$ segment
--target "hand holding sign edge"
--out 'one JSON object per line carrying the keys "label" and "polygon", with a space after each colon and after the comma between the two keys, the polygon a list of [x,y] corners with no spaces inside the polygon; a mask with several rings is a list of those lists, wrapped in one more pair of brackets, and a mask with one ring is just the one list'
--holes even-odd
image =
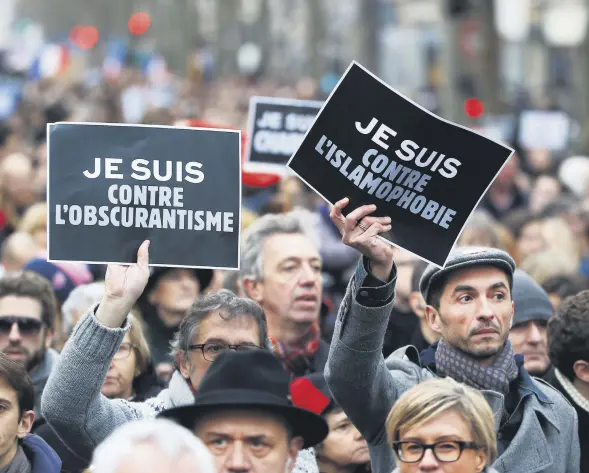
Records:
{"label": "hand holding sign edge", "polygon": [[105,293],[96,312],[96,319],[106,327],[115,328],[120,328],[128,314],[137,300],[141,295],[149,279],[149,247],[150,243],[148,239],[141,244],[138,250],[136,264],[128,265],[109,264],[107,268],[105,279]]}
{"label": "hand holding sign edge", "polygon": [[344,198],[331,207],[330,217],[342,236],[342,241],[347,245],[356,249],[369,259],[371,263],[371,271],[374,276],[383,281],[388,281],[393,265],[393,246],[376,237],[381,233],[391,231],[390,217],[378,217],[368,216],[376,210],[376,205],[366,205],[359,207],[344,217],[341,210],[349,204],[349,198]]}

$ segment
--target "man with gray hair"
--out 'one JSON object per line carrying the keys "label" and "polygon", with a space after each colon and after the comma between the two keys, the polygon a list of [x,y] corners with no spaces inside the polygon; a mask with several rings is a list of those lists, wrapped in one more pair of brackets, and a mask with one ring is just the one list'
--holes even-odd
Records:
{"label": "man with gray hair", "polygon": [[270,339],[276,353],[281,359],[286,369],[294,376],[302,376],[314,372],[322,372],[327,361],[330,346],[320,337],[319,318],[322,301],[322,263],[317,235],[313,232],[317,224],[312,213],[304,210],[296,210],[286,213],[265,215],[249,226],[243,237],[240,273],[245,294],[260,304],[266,314]]}
{"label": "man with gray hair", "polygon": [[131,421],[112,433],[103,443],[99,445],[94,453],[91,469],[91,473],[216,473],[213,456],[201,440],[185,428],[171,421],[165,419]]}
{"label": "man with gray hair", "polygon": [[137,264],[129,266],[109,264],[105,280],[105,294],[97,308],[93,305],[77,324],[63,350],[54,372],[48,381],[42,401],[42,409],[45,419],[68,448],[82,458],[89,460],[95,447],[103,441],[118,427],[132,420],[152,419],[165,409],[193,404],[195,395],[206,372],[217,357],[228,350],[240,351],[268,349],[266,320],[263,310],[252,300],[238,297],[229,291],[223,290],[195,300],[180,325],[172,345],[172,354],[177,368],[170,381],[169,388],[164,390],[156,397],[143,402],[132,402],[122,399],[108,399],[99,392],[111,362],[130,326],[127,316],[146,286],[149,275],[149,241],[139,247]]}

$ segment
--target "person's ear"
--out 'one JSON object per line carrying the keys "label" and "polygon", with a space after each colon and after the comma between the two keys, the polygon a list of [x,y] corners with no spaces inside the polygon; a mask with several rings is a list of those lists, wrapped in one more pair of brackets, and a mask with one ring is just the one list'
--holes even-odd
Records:
{"label": "person's ear", "polygon": [[583,382],[589,384],[589,362],[582,360],[578,360],[573,364],[573,369],[576,377]]}
{"label": "person's ear", "polygon": [[484,449],[480,449],[476,451],[475,456],[475,471],[476,473],[480,473],[484,471],[487,465],[487,454],[485,450]]}
{"label": "person's ear", "polygon": [[425,303],[421,294],[417,291],[410,293],[409,300],[409,305],[411,309],[420,319],[424,318],[425,314]]}
{"label": "person's ear", "polygon": [[253,279],[248,277],[243,279],[243,289],[246,296],[254,300],[259,304],[261,304],[263,300],[263,293],[262,282]]}
{"label": "person's ear", "polygon": [[180,372],[184,379],[190,379],[191,363],[187,353],[183,351],[179,351],[176,355],[176,363],[178,367]]}
{"label": "person's ear", "polygon": [[428,324],[431,329],[438,334],[442,336],[442,329],[443,323],[439,311],[430,305],[426,305],[425,310],[425,317]]}
{"label": "person's ear", "polygon": [[515,301],[512,301],[512,313],[510,319],[510,329],[512,328],[513,324],[514,315],[515,307]]}
{"label": "person's ear", "polygon": [[304,439],[301,437],[294,437],[290,442],[288,452],[291,459],[292,465],[288,468],[289,473],[294,468],[295,460],[297,457],[304,444]]}
{"label": "person's ear", "polygon": [[53,342],[55,333],[55,329],[48,329],[46,332],[44,344],[46,350],[52,347]]}
{"label": "person's ear", "polygon": [[34,411],[30,410],[28,411],[24,411],[21,418],[17,431],[17,438],[22,439],[29,434],[33,425],[35,418]]}

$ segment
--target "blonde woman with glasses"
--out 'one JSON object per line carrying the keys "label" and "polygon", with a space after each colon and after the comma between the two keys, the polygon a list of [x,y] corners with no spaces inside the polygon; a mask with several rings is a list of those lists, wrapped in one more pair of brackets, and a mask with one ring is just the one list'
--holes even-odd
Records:
{"label": "blonde woman with glasses", "polygon": [[403,394],[391,409],[386,422],[386,428],[389,444],[394,451],[398,467],[393,473],[497,473],[490,466],[497,456],[496,436],[493,413],[485,398],[478,392],[449,378],[424,381]]}

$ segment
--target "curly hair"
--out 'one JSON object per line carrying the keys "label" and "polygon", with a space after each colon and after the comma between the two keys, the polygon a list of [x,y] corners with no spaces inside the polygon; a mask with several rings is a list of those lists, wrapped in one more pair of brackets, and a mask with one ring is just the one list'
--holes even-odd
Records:
{"label": "curly hair", "polygon": [[581,360],[589,361],[589,326],[589,290],[585,290],[567,298],[561,303],[553,317],[548,322],[548,346],[550,358],[555,367],[572,381],[575,377],[573,366],[576,361]]}

